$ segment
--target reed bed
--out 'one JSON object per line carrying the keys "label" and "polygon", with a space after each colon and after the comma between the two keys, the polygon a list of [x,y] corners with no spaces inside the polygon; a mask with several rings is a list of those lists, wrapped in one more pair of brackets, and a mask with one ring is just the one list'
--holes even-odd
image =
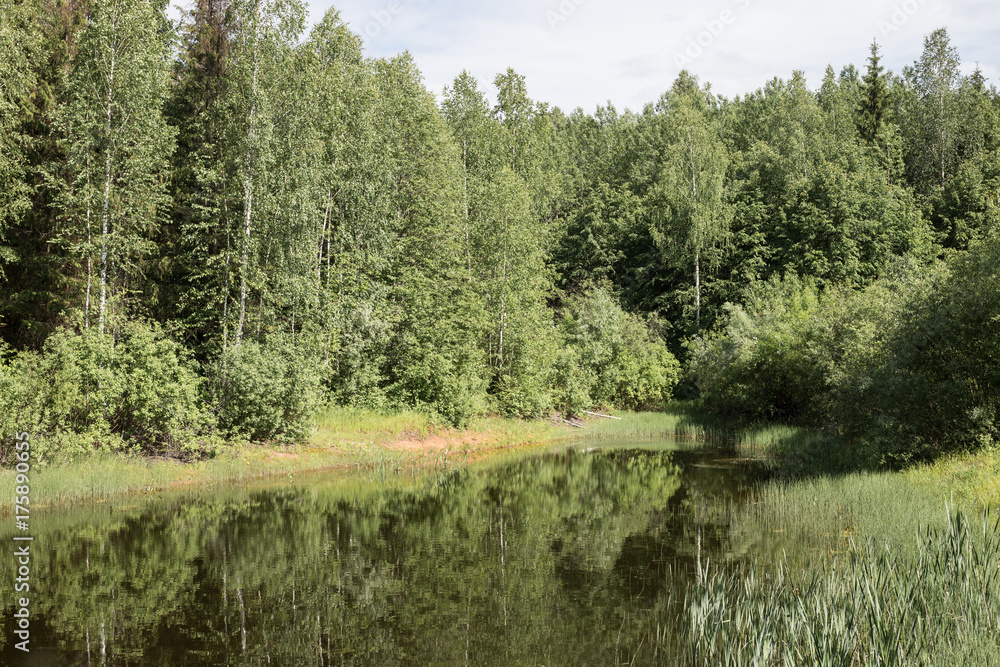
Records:
{"label": "reed bed", "polygon": [[706,566],[700,578],[688,588],[674,621],[662,624],[655,632],[660,651],[690,665],[856,665],[997,664],[1000,659],[1000,524],[986,513],[975,527],[963,512],[948,512],[947,526],[922,528],[916,541],[916,555],[900,554],[872,538],[823,569],[811,568],[800,570],[783,564],[772,574],[756,565],[713,570]]}

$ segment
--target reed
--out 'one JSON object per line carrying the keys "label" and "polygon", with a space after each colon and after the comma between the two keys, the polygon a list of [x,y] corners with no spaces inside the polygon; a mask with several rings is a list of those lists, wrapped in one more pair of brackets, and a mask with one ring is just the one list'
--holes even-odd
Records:
{"label": "reed", "polygon": [[996,664],[1000,657],[1000,522],[985,514],[976,526],[962,512],[949,512],[944,528],[924,527],[918,533],[915,556],[894,552],[872,538],[823,569],[798,570],[783,563],[773,574],[755,565],[712,570],[688,588],[680,605],[683,612],[660,626],[655,635],[665,650],[694,665],[835,665]]}

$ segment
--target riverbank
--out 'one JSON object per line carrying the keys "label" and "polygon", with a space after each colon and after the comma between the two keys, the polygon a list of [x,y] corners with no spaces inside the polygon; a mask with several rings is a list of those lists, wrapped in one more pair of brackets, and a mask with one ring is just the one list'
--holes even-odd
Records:
{"label": "riverbank", "polygon": [[[180,487],[207,487],[328,470],[400,469],[440,464],[443,460],[485,455],[492,451],[553,443],[578,435],[578,429],[544,420],[530,421],[500,418],[485,418],[471,422],[466,429],[459,430],[437,426],[424,414],[412,412],[387,415],[363,410],[335,408],[322,413],[312,436],[307,442],[296,444],[277,443],[269,444],[233,443],[225,445],[213,458],[187,462],[174,459],[112,454],[95,454],[71,463],[48,466],[31,473],[31,489],[36,508],[87,503],[98,503],[132,495]],[[11,469],[0,476],[0,516],[9,514],[14,493],[14,473]]]}
{"label": "riverbank", "polygon": [[[574,422],[578,427],[556,419],[529,420],[495,417],[472,420],[463,430],[438,425],[424,413],[410,412],[387,414],[352,408],[330,408],[320,415],[311,439],[301,444],[269,444],[229,443],[210,459],[185,462],[174,459],[97,453],[75,462],[48,466],[31,473],[31,489],[36,508],[111,501],[117,498],[181,487],[207,487],[324,471],[378,470],[400,471],[469,463],[505,451],[586,439],[686,437],[692,439],[706,436],[708,419],[688,406],[678,404],[665,413],[616,413],[623,419],[608,419],[592,416]],[[0,473],[0,517],[11,513],[14,493],[14,471]]]}
{"label": "riverbank", "polygon": [[[223,447],[214,458],[191,462],[114,454],[97,454],[75,462],[32,471],[31,482],[35,508],[111,501],[116,498],[174,488],[199,488],[324,471],[378,470],[391,472],[468,464],[505,451],[550,445],[577,440],[656,439],[670,436],[694,441],[731,433],[730,426],[686,404],[674,404],[664,413],[616,413],[620,420],[590,416],[577,422],[583,429],[558,420],[528,420],[493,417],[474,420],[463,430],[436,425],[425,413],[409,412],[388,415],[360,409],[335,408],[324,411],[310,440],[299,444],[262,444],[234,443]],[[1000,451],[950,457],[901,472],[835,474],[823,495],[838,494],[858,477],[882,477],[890,487],[924,491],[938,500],[949,499],[974,508],[1000,508]],[[744,458],[768,459],[791,448],[812,459],[820,455],[825,436],[812,430],[778,425],[742,430],[733,442],[737,454]],[[9,514],[14,493],[14,472],[0,472],[0,517]],[[808,474],[786,470],[793,478],[818,479],[836,473],[821,467]]]}

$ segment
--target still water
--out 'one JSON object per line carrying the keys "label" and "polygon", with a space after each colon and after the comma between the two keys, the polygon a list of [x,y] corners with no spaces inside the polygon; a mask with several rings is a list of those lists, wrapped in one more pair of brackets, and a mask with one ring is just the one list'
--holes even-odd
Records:
{"label": "still water", "polygon": [[[432,664],[589,665],[671,663],[655,636],[676,607],[677,591],[693,576],[699,559],[706,564],[736,559],[729,536],[733,513],[760,474],[754,468],[731,461],[720,452],[662,443],[617,443],[520,454],[513,458],[413,475],[315,475],[284,484],[221,490],[41,515],[35,519],[31,584],[31,654],[14,650],[13,593],[4,595],[0,663],[14,665],[419,665]],[[13,582],[12,558],[0,559],[0,578]]]}

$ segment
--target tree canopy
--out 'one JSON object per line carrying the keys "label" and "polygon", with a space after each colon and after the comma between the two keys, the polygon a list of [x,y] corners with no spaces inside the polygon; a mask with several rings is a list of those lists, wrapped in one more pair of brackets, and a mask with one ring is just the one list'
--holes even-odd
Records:
{"label": "tree canopy", "polygon": [[[960,295],[963,284],[985,296],[993,279],[975,258],[991,252],[1000,219],[1000,97],[978,69],[968,77],[945,28],[930,33],[913,65],[896,74],[883,69],[878,44],[872,44],[866,70],[830,67],[816,91],[799,71],[730,100],[685,70],[659,98],[638,111],[564,111],[530,97],[530,81],[512,69],[497,74],[489,90],[462,71],[436,103],[412,57],[370,58],[334,8],[307,33],[302,0],[199,0],[177,25],[166,18],[166,3],[134,0],[2,0],[0,51],[7,68],[0,90],[0,318],[3,415],[39,424],[54,455],[107,445],[201,452],[218,438],[302,438],[318,405],[333,402],[385,410],[415,406],[455,425],[486,412],[531,416],[609,406],[656,408],[679,386],[688,395],[717,396],[719,378],[737,378],[746,368],[722,363],[722,350],[758,325],[809,337],[790,318],[883,289],[904,264],[931,274],[945,261],[954,278],[927,289]],[[979,374],[965,394],[933,389],[941,374],[927,370],[923,397],[969,395],[978,434],[992,433]],[[818,415],[803,393],[787,400],[756,387],[753,415]],[[860,384],[820,373],[805,383],[827,402],[864,395]],[[908,346],[923,345],[894,324],[883,362],[903,368]],[[156,383],[163,395],[142,396],[127,387],[138,381]],[[958,337],[973,336],[964,314],[949,310]],[[993,305],[955,296],[948,308],[988,308]],[[986,355],[990,347],[968,340],[961,354]],[[915,313],[943,313],[945,304],[929,299]],[[853,371],[888,379],[852,356]],[[738,358],[758,372],[756,347]],[[805,355],[771,378],[821,358]],[[938,438],[931,426],[912,438]],[[930,326],[916,315],[905,327]],[[33,398],[14,385],[38,387]]]}

